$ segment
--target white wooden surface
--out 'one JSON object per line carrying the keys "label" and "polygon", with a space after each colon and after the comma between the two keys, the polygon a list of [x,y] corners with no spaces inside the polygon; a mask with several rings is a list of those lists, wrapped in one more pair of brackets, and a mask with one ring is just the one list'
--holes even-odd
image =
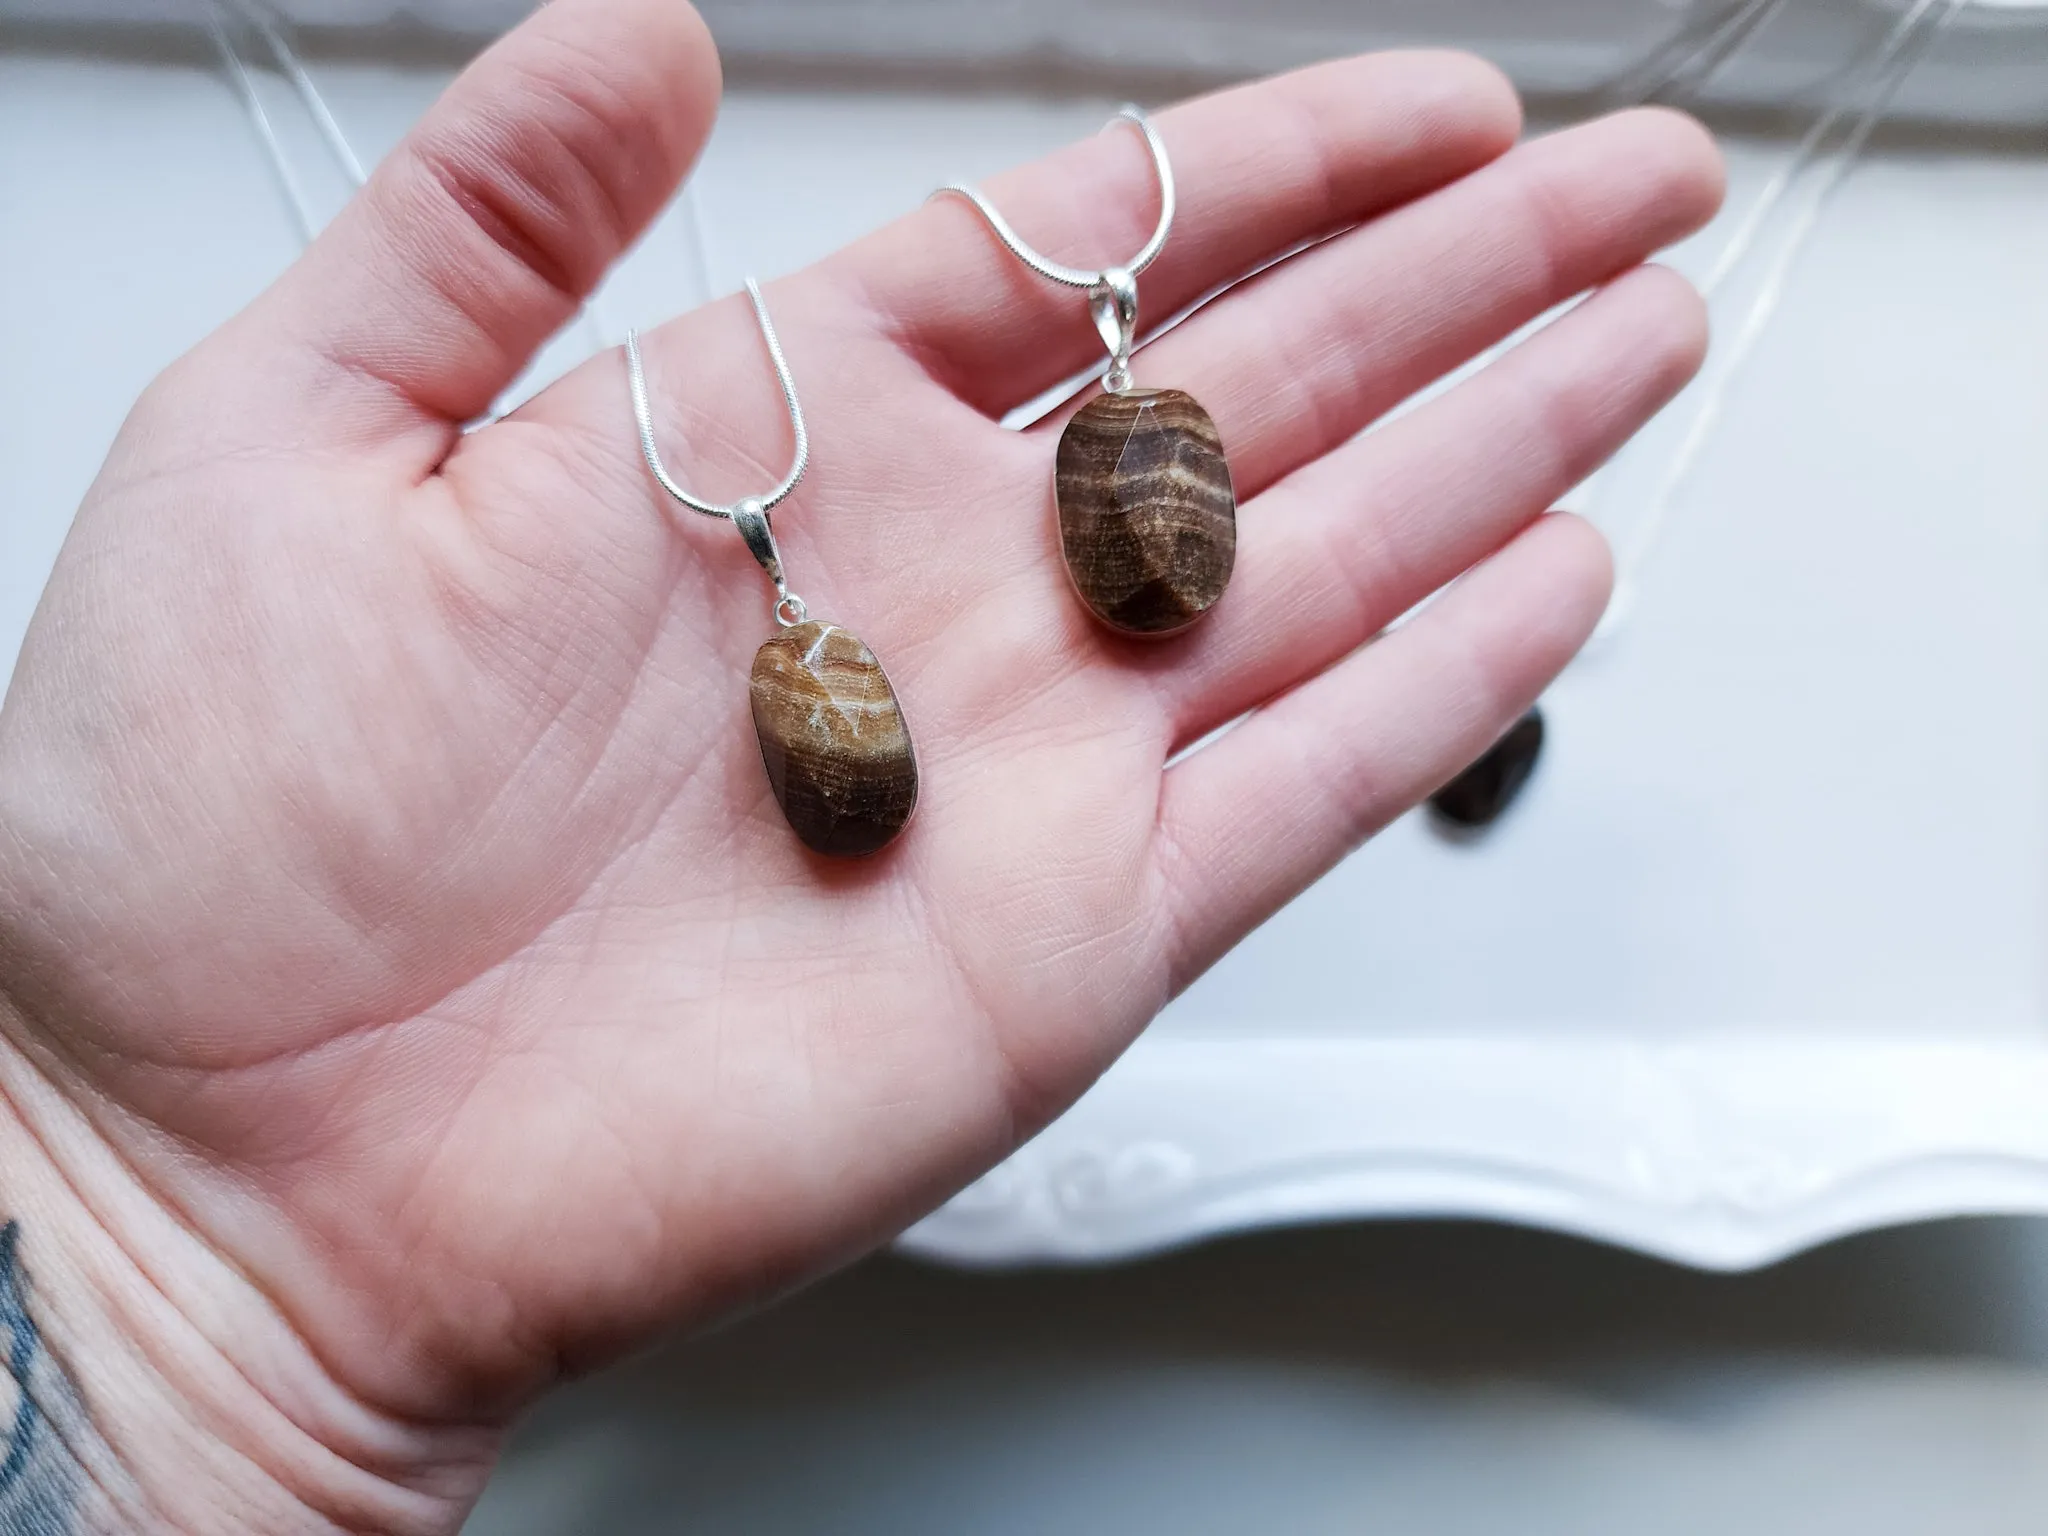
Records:
{"label": "white wooden surface", "polygon": [[[1681,28],[1701,21],[1707,29],[1734,15],[1743,0],[1173,0],[921,0],[699,0],[729,62],[775,69],[816,64],[878,66],[899,76],[906,66],[1003,74],[1055,67],[1105,78],[1216,78],[1270,71],[1362,49],[1421,45],[1479,47],[1512,71],[1526,89],[1550,95],[1597,91]],[[2048,5],[2042,0],[1974,0],[1946,47],[1907,83],[1900,104],[1915,116],[2038,127],[2048,123]],[[1710,84],[1709,100],[1726,104],[1780,104],[1821,88],[1842,60],[1880,37],[1915,0],[1802,0],[1778,10]],[[397,27],[432,29],[467,38],[487,36],[531,10],[533,0],[264,0],[302,23],[344,31]],[[186,25],[198,0],[0,0],[0,22],[15,18],[68,26],[115,21]]]}

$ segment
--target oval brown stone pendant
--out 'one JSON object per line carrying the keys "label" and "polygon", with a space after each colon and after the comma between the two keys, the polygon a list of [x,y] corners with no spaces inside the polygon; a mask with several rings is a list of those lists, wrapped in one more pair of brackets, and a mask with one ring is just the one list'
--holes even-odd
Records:
{"label": "oval brown stone pendant", "polygon": [[1097,397],[1074,415],[1061,436],[1056,458],[1055,491],[1064,556],[1077,593],[1099,620],[1128,635],[1161,636],[1186,628],[1219,599],[1235,565],[1235,501],[1228,463],[1213,419],[1194,398],[1181,390],[1129,388]]}
{"label": "oval brown stone pendant", "polygon": [[898,701],[875,655],[853,633],[823,621],[807,620],[783,630],[759,647],[751,672],[752,713],[769,782],[783,813],[801,841],[820,854],[863,857],[891,842],[909,820],[917,800],[918,778],[913,748]]}
{"label": "oval brown stone pendant", "polygon": [[1456,831],[1469,832],[1490,826],[1513,804],[1534,772],[1544,743],[1545,725],[1540,709],[1532,708],[1479,758],[1429,798],[1428,804],[1440,821]]}

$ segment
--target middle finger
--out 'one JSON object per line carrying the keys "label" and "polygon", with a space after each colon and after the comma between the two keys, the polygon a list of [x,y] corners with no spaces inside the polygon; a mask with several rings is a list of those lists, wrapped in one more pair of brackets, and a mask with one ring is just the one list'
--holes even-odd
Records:
{"label": "middle finger", "polygon": [[[1640,108],[1526,143],[1486,167],[1400,210],[1277,265],[1212,304],[1137,354],[1133,370],[1142,385],[1187,389],[1211,412],[1227,450],[1234,487],[1241,504],[1293,470],[1336,447],[1410,395],[1570,297],[1632,267],[1705,223],[1720,205],[1721,161],[1709,135],[1691,119],[1663,109]],[[1063,412],[1032,430],[1057,434],[1069,413]]]}

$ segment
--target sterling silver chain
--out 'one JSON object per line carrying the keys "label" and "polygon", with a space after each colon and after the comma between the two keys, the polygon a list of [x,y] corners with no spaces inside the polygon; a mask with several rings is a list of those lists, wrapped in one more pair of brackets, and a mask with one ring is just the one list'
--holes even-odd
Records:
{"label": "sterling silver chain", "polygon": [[951,194],[965,198],[980,214],[1005,247],[1025,265],[1054,283],[1086,291],[1092,316],[1111,359],[1103,380],[1104,388],[1113,393],[1131,388],[1130,360],[1137,326],[1137,277],[1159,256],[1170,231],[1176,211],[1175,182],[1165,146],[1144,111],[1126,104],[1108,126],[1129,123],[1141,134],[1151,157],[1159,189],[1160,211],[1156,228],[1138,252],[1126,262],[1094,270],[1057,263],[1028,245],[987,197],[971,185],[956,182],[939,189],[933,197]]}
{"label": "sterling silver chain", "polygon": [[701,514],[733,522],[776,589],[775,618],[786,627],[806,621],[806,604],[788,588],[767,514],[793,492],[807,471],[809,455],[808,434],[793,377],[757,281],[750,275],[744,281],[768,352],[774,366],[793,431],[794,448],[791,466],[780,482],[766,494],[743,497],[729,504],[712,503],[691,493],[670,474],[658,451],[644,364],[636,330],[627,331],[626,350],[630,390],[643,456],[654,479],[673,500]]}

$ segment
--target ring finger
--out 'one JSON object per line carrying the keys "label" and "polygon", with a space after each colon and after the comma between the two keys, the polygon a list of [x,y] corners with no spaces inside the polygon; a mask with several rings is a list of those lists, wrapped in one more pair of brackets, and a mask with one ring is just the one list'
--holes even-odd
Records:
{"label": "ring finger", "polygon": [[1309,464],[1264,493],[1245,510],[1249,539],[1231,593],[1173,664],[1158,668],[1158,688],[1179,742],[1190,740],[1327,668],[1424,598],[1508,541],[1620,446],[1693,376],[1705,351],[1705,308],[1689,283],[1663,268],[1643,267],[1627,273],[1481,371],[1408,415]]}

